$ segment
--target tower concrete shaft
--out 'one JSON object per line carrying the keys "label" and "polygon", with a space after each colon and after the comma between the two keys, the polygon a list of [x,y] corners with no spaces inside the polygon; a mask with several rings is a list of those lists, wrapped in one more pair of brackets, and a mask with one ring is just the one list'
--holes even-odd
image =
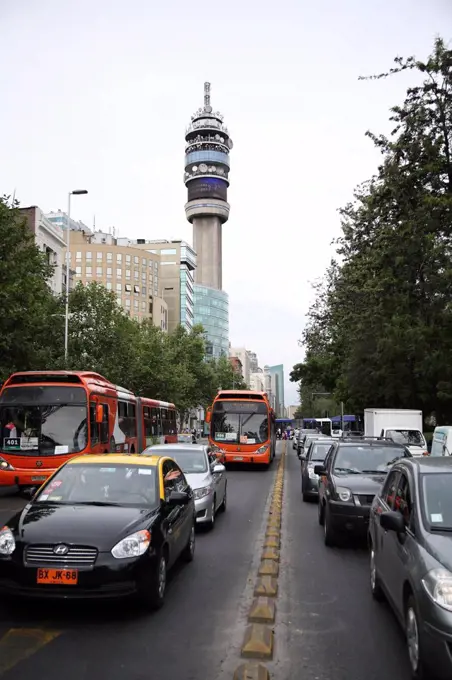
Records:
{"label": "tower concrete shaft", "polygon": [[204,83],[204,105],[192,116],[191,123],[186,131],[185,170],[184,179],[188,193],[188,201],[185,206],[186,217],[193,225],[193,243],[197,256],[197,268],[195,274],[195,282],[200,285],[222,290],[222,224],[228,220],[230,207],[227,201],[227,189],[229,185],[229,171],[230,167],[229,152],[234,147],[227,129],[223,122],[223,116],[218,112],[214,112],[210,103],[210,83]]}

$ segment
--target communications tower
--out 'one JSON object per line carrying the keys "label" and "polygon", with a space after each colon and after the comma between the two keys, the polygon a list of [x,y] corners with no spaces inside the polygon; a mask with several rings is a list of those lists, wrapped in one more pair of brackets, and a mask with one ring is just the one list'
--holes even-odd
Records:
{"label": "communications tower", "polygon": [[229,154],[233,144],[223,120],[223,116],[218,112],[214,112],[210,102],[210,83],[206,82],[204,86],[204,106],[196,111],[186,132],[185,167],[184,179],[188,194],[188,200],[185,206],[186,218],[193,226],[193,246],[197,256],[197,266],[195,274],[196,284],[218,290],[222,290],[222,224],[228,220],[230,208],[227,198],[230,165]]}

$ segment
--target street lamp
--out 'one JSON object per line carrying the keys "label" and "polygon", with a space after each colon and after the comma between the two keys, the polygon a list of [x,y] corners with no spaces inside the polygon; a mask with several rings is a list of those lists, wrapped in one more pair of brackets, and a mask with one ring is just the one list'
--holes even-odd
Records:
{"label": "street lamp", "polygon": [[68,341],[69,319],[69,290],[70,268],[70,223],[71,201],[71,195],[83,195],[88,194],[88,190],[74,190],[68,193],[67,225],[66,255],[66,289],[65,312],[65,363],[67,363],[68,355]]}

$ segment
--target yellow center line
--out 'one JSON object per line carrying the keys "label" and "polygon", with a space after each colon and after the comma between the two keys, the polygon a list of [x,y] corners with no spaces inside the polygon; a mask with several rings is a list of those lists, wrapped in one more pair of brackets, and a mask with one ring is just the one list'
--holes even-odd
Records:
{"label": "yellow center line", "polygon": [[22,661],[28,658],[34,654],[47,644],[51,642],[63,632],[37,629],[29,629],[11,628],[0,640],[0,676]]}

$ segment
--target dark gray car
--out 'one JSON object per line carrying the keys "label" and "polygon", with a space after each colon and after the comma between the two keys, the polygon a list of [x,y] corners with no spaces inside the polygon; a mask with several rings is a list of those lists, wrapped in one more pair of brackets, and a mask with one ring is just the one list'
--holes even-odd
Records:
{"label": "dark gray car", "polygon": [[306,502],[313,499],[318,499],[318,476],[314,471],[315,464],[323,464],[329,450],[334,443],[333,439],[323,438],[319,440],[312,440],[306,454],[300,456],[301,466],[301,489],[303,500]]}
{"label": "dark gray car", "polygon": [[371,589],[375,599],[380,600],[384,593],[405,631],[413,678],[450,679],[452,675],[452,458],[413,458],[399,460],[389,474],[381,491],[375,498],[371,508],[369,528]]}

